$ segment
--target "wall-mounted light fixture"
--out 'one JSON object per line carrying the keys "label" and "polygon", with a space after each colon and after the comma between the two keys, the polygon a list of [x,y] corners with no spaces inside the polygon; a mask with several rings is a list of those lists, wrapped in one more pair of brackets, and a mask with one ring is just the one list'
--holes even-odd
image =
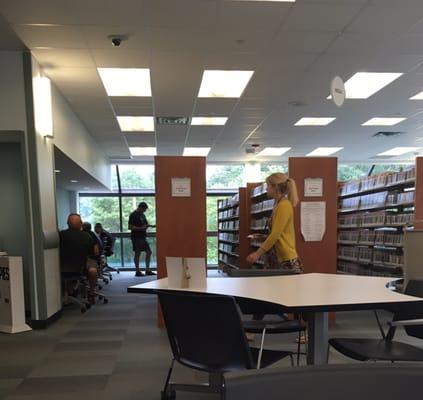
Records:
{"label": "wall-mounted light fixture", "polygon": [[51,86],[51,82],[49,78],[41,76],[36,76],[33,81],[34,114],[36,132],[48,138],[53,138],[53,122],[52,107]]}

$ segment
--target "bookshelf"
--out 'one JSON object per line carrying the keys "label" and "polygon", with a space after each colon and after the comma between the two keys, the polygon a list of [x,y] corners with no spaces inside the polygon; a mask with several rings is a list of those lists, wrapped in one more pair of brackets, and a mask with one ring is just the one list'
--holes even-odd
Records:
{"label": "bookshelf", "polygon": [[[251,234],[268,234],[267,223],[271,216],[274,204],[274,200],[267,197],[267,190],[266,183],[256,183],[252,184],[248,184],[247,187],[249,194],[249,206],[250,224],[249,228]],[[251,251],[257,249],[264,240],[252,239],[250,242]],[[253,266],[257,268],[263,267],[265,263],[264,257],[261,257]]]}
{"label": "bookshelf", "polygon": [[239,269],[239,214],[240,206],[239,193],[231,197],[224,199],[218,200],[217,208],[218,210],[218,268],[225,272],[230,268]]}
{"label": "bookshelf", "polygon": [[337,266],[338,273],[379,276],[388,276],[399,277],[403,275],[404,257],[403,247],[404,231],[414,223],[416,170],[415,166],[400,172],[387,172],[339,184],[338,203]]}

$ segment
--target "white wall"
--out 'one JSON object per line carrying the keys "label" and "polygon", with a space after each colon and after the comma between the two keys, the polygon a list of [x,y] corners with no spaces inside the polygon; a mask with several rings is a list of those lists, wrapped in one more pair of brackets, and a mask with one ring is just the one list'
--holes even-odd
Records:
{"label": "white wall", "polygon": [[24,88],[23,71],[22,52],[0,52],[0,66],[1,70],[0,77],[0,130],[6,131],[17,130],[26,131],[25,95]]}
{"label": "white wall", "polygon": [[87,172],[109,188],[111,187],[111,182],[110,163],[108,158],[104,153],[72,110],[69,104],[60,92],[53,85],[52,89],[53,105],[53,115],[54,143],[58,148]]}
{"label": "white wall", "polygon": [[[56,193],[54,170],[54,145],[90,174],[110,188],[110,166],[109,161],[97,145],[60,92],[51,83],[51,89],[53,120],[53,138],[47,138],[35,130],[39,191],[41,210],[42,228],[43,232],[56,230],[58,225]],[[59,249],[44,250],[44,281],[47,300],[47,318],[61,309],[61,296]],[[32,57],[32,77],[33,83],[43,74],[42,70],[34,57]],[[37,108],[37,93],[33,84],[34,96],[34,108]]]}

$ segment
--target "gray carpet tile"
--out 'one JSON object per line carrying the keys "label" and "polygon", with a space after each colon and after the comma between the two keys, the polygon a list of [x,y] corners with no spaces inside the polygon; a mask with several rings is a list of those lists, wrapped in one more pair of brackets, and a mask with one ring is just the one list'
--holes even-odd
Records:
{"label": "gray carpet tile", "polygon": [[[25,379],[12,394],[17,396],[28,395],[34,396],[50,394],[77,393],[85,396],[86,392],[94,391],[98,392],[104,390],[110,377],[101,375],[99,376],[77,376],[34,378]],[[58,395],[57,398],[61,398]]]}
{"label": "gray carpet tile", "polygon": [[[171,359],[171,354],[166,331],[157,327],[157,299],[154,295],[128,294],[126,288],[137,283],[151,281],[154,277],[135,278],[132,272],[122,272],[118,275],[114,273],[114,280],[108,285],[104,285],[103,291],[109,300],[109,304],[97,304],[85,314],[81,314],[77,307],[66,307],[61,318],[47,330],[33,331],[15,335],[0,334],[0,400],[74,400],[78,398],[98,398],[102,400],[158,400]],[[336,324],[330,330],[330,336],[360,337],[378,337],[379,333],[372,312],[337,313]],[[267,348],[296,351],[296,334],[282,335],[267,335],[265,343]],[[203,374],[176,364],[173,376],[174,381],[187,383],[204,382],[207,377]],[[215,399],[217,396],[183,393],[178,393],[178,400],[200,400]],[[330,363],[348,363],[353,362],[332,350],[330,356]],[[405,335],[402,331],[398,331],[398,339],[421,346],[422,343]],[[384,322],[390,319],[390,314],[382,312],[381,317]],[[289,359],[276,364],[282,366],[289,366]],[[257,336],[254,345],[258,346],[261,337]],[[305,363],[303,356],[300,362]]]}
{"label": "gray carpet tile", "polygon": [[83,353],[87,352],[114,353],[118,353],[122,345],[122,341],[104,340],[99,342],[86,341],[64,342],[57,343],[53,351],[56,352],[76,352]]}
{"label": "gray carpet tile", "polygon": [[29,377],[34,378],[61,377],[68,377],[100,375],[112,375],[113,367],[117,356],[103,355],[94,355],[88,352],[84,355],[78,354],[67,354],[65,355],[56,353],[48,358],[40,365],[36,367],[30,372]]}

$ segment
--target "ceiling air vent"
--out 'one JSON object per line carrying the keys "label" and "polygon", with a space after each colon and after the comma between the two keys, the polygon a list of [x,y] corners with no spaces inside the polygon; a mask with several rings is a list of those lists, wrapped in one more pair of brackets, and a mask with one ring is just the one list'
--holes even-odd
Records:
{"label": "ceiling air vent", "polygon": [[187,125],[189,120],[189,118],[187,117],[179,117],[171,116],[168,116],[164,117],[156,117],[156,123],[162,125]]}
{"label": "ceiling air vent", "polygon": [[372,136],[375,137],[392,137],[401,135],[405,134],[405,132],[395,131],[379,131]]}

